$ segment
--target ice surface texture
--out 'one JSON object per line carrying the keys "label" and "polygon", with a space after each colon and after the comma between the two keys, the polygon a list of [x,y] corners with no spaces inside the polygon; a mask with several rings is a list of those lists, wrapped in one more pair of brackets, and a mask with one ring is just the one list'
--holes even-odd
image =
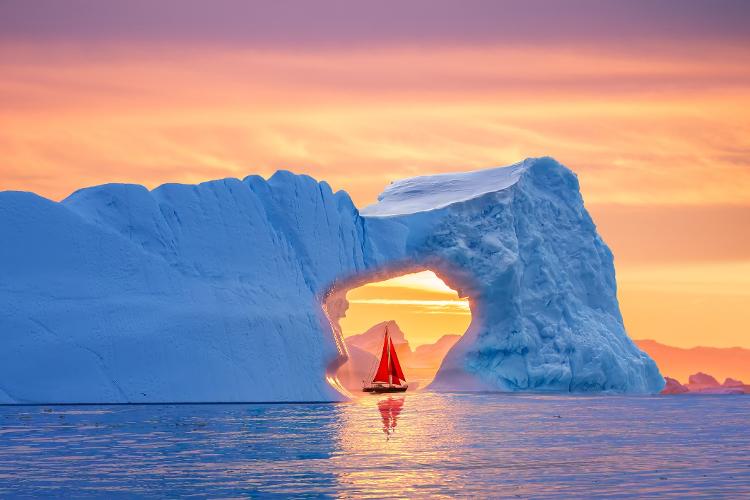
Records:
{"label": "ice surface texture", "polygon": [[254,176],[189,185],[166,184],[150,192],[142,186],[113,184],[80,190],[59,204],[23,191],[0,194],[0,402],[118,402],[317,401],[343,398],[327,380],[347,353],[335,322],[346,308],[345,300],[326,302],[351,283],[412,268],[430,268],[471,300],[473,321],[466,335],[449,353],[432,388],[439,390],[579,391],[658,392],[664,383],[653,361],[634,346],[625,333],[617,302],[613,260],[583,205],[575,175],[551,158],[529,159],[510,167],[461,174],[414,178],[391,184],[377,204],[359,213],[346,192],[333,193],[327,183],[281,171],[267,180]]}

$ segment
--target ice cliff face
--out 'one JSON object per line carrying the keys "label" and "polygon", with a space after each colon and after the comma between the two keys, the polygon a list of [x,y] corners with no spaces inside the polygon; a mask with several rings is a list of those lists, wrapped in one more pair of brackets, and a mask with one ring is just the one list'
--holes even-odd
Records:
{"label": "ice cliff face", "polygon": [[361,244],[362,224],[348,196],[308,177],[279,172],[267,181],[257,177],[216,181],[194,186],[168,184],[150,192],[141,186],[109,185],[81,190],[59,204],[28,193],[5,192],[0,198],[0,402],[292,401],[333,400],[341,397],[325,380],[327,364],[340,355],[317,296],[339,274],[365,267]]}
{"label": "ice cliff face", "polygon": [[204,183],[196,186],[167,184],[152,191],[133,185],[108,185],[80,190],[59,204],[26,192],[0,192],[0,403],[31,402],[290,401],[335,400],[342,397],[326,379],[347,353],[336,329],[336,319],[347,308],[342,293],[353,283],[414,268],[430,268],[471,299],[473,320],[468,332],[448,355],[433,386],[437,389],[469,389],[658,392],[664,384],[653,362],[633,345],[624,331],[616,299],[613,260],[583,206],[575,176],[552,159],[532,159],[504,169],[405,180],[389,186],[377,204],[359,213],[345,192],[333,193],[326,183],[280,171],[267,181],[255,176]]}
{"label": "ice cliff face", "polygon": [[[529,159],[510,167],[468,173],[420,177],[397,182],[386,188],[378,203],[362,211],[369,219],[401,225],[405,232],[382,230],[383,245],[404,249],[396,260],[417,263],[436,272],[449,285],[470,298],[473,320],[467,332],[448,354],[430,388],[437,390],[573,391],[657,392],[664,383],[654,362],[634,345],[626,334],[616,297],[616,285],[612,254],[596,232],[596,228],[583,204],[576,175],[550,158]],[[403,235],[397,245],[389,234]]]}

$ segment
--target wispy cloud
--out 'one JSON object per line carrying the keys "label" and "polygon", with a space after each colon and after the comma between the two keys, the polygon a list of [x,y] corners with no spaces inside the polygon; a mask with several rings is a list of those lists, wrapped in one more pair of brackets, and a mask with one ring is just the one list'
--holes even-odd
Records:
{"label": "wispy cloud", "polygon": [[391,299],[385,298],[383,299],[359,299],[349,300],[350,304],[366,304],[396,306],[407,306],[416,310],[422,310],[425,312],[447,314],[457,314],[470,315],[470,309],[467,301],[455,300],[425,300],[403,299]]}
{"label": "wispy cloud", "polygon": [[395,290],[403,288],[426,291],[431,293],[446,294],[456,296],[457,292],[447,285],[432,271],[422,271],[415,273],[411,273],[382,281],[368,283],[366,287],[383,288],[388,288],[393,289],[389,294],[399,293]]}
{"label": "wispy cloud", "polygon": [[2,129],[0,187],[35,191],[58,200],[83,185],[115,181],[143,183],[151,187],[167,181],[191,182],[254,173],[269,175],[278,168],[289,168],[328,180],[334,187],[347,189],[361,206],[370,203],[388,182],[408,175],[496,166],[531,156],[552,155],[579,171],[586,202],[637,205],[750,204],[750,117],[738,110],[750,107],[750,49],[700,44],[649,51],[614,47],[610,51],[584,46],[457,46],[435,44],[428,50],[404,44],[361,49],[328,47],[300,50],[214,46],[194,42],[181,48],[134,43],[124,46],[104,43],[93,48],[67,44],[0,44],[0,125]]}

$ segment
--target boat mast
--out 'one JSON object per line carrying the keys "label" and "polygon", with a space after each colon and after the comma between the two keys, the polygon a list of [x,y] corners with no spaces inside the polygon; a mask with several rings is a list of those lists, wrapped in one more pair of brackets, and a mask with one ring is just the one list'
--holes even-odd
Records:
{"label": "boat mast", "polygon": [[388,374],[389,386],[392,386],[391,360],[390,347],[390,342],[387,323],[386,325],[385,334],[385,343],[387,344],[388,356],[388,365],[387,363],[388,370],[389,376]]}

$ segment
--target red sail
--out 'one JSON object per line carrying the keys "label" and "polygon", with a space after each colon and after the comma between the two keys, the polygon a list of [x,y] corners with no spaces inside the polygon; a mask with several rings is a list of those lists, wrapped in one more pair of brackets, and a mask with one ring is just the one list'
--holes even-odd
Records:
{"label": "red sail", "polygon": [[389,338],[390,349],[391,371],[393,378],[393,383],[399,383],[406,380],[397,357],[395,349],[393,344]]}
{"label": "red sail", "polygon": [[381,356],[379,365],[372,382],[390,383],[389,379],[390,369],[388,361],[389,357],[388,345],[390,344],[390,339],[386,329],[386,333],[384,337],[384,343]]}

